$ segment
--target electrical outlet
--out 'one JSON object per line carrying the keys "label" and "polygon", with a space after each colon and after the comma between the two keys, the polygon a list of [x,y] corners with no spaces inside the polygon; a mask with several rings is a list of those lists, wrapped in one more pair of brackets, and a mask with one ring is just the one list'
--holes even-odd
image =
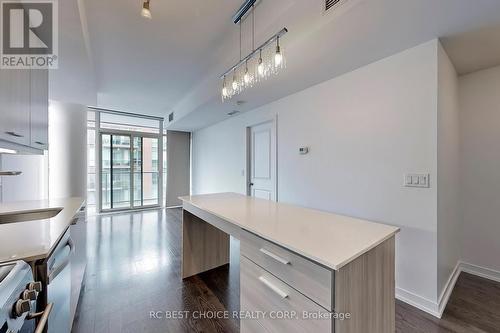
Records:
{"label": "electrical outlet", "polygon": [[408,173],[410,174],[405,174],[404,179],[404,186],[406,187],[410,187],[429,188],[430,186],[430,174],[424,174]]}

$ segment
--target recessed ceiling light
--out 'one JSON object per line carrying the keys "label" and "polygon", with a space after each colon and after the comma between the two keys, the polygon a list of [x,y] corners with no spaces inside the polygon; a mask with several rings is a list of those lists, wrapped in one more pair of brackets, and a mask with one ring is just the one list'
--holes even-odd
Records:
{"label": "recessed ceiling light", "polygon": [[146,18],[151,19],[152,17],[150,9],[150,0],[144,0],[141,12],[141,16],[145,17]]}

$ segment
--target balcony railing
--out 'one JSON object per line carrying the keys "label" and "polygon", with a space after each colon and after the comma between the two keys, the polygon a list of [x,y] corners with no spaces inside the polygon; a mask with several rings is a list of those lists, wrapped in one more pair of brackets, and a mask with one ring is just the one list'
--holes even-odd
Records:
{"label": "balcony railing", "polygon": [[[117,170],[113,168],[113,182],[111,185],[111,173],[108,171],[102,171],[102,187],[101,185],[102,193],[101,199],[102,201],[102,209],[121,208],[130,207],[131,175],[130,170],[126,171],[122,169]],[[155,205],[159,204],[158,185],[159,171],[144,171],[142,172],[133,172],[134,180],[133,206],[139,206]],[[142,197],[136,195],[135,191],[137,187],[141,188]],[[138,178],[134,178],[137,176],[141,176]],[[114,191],[111,193],[111,188]]]}

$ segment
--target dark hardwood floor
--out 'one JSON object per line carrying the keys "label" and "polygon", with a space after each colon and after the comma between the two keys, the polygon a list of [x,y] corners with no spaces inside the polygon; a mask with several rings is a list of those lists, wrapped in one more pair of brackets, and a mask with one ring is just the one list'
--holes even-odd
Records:
{"label": "dark hardwood floor", "polygon": [[[103,332],[239,332],[239,321],[231,316],[227,319],[198,318],[203,314],[223,314],[225,310],[231,313],[239,310],[239,242],[231,240],[231,264],[182,281],[180,277],[181,209],[157,210],[92,217],[88,217],[88,247],[87,251],[88,263],[86,276],[72,332],[84,333]],[[462,333],[489,332],[500,332],[500,284],[467,274],[461,274],[442,319],[438,319],[398,300],[396,308],[396,331],[407,333],[457,332]],[[177,319],[151,318],[151,311],[163,316],[170,311],[182,317]]]}

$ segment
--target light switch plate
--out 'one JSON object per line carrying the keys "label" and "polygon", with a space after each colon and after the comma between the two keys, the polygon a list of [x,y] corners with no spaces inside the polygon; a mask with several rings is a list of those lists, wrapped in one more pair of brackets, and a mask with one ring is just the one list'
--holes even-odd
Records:
{"label": "light switch plate", "polygon": [[404,186],[406,187],[410,187],[429,188],[430,186],[430,174],[413,173],[409,173],[404,175]]}
{"label": "light switch plate", "polygon": [[309,150],[309,148],[307,147],[300,147],[299,150],[299,154],[304,155],[308,154]]}

